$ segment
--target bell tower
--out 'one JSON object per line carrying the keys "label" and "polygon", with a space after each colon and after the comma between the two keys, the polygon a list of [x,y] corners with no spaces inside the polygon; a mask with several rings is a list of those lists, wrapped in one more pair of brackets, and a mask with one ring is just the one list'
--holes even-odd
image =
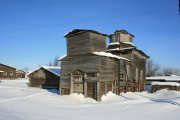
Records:
{"label": "bell tower", "polygon": [[109,35],[110,43],[116,42],[120,42],[119,43],[121,42],[128,43],[133,43],[133,38],[134,36],[126,31],[127,30],[116,30],[115,32]]}

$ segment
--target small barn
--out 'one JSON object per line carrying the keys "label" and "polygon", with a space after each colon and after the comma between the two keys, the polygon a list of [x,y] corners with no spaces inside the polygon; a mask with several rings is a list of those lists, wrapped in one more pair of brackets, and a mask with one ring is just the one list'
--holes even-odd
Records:
{"label": "small barn", "polygon": [[22,70],[18,69],[17,71],[16,69],[16,78],[18,79],[25,78],[26,74],[26,72]]}
{"label": "small barn", "polygon": [[16,77],[16,68],[10,66],[0,63],[0,79],[15,79]]}
{"label": "small barn", "polygon": [[28,75],[29,79],[29,86],[32,87],[36,87],[46,89],[59,89],[59,85],[60,73],[60,67],[48,66],[43,66],[39,68]]}
{"label": "small barn", "polygon": [[152,92],[156,92],[157,90],[164,89],[175,90],[179,91],[180,80],[180,76],[172,75],[168,75],[170,76],[158,76],[150,77],[146,77],[146,85],[147,91]]}

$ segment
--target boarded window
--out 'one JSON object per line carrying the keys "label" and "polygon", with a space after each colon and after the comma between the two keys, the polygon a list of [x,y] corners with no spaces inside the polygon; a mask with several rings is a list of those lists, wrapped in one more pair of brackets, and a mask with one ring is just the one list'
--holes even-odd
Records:
{"label": "boarded window", "polygon": [[124,74],[120,74],[120,79],[123,80],[124,78]]}

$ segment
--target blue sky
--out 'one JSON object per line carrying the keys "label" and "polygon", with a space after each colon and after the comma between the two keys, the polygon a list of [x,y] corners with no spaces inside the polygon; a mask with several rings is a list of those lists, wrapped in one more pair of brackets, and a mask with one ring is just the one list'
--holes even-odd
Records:
{"label": "blue sky", "polygon": [[180,19],[180,15],[178,12],[178,0],[0,0],[0,62],[20,69],[27,67],[31,70],[35,69],[40,65],[45,65],[56,56],[60,56],[66,54],[66,39],[63,37],[65,33],[73,29],[78,28],[92,29],[104,33],[109,34],[118,29],[124,29],[134,35],[134,45],[143,51],[163,67],[169,67],[180,68]]}

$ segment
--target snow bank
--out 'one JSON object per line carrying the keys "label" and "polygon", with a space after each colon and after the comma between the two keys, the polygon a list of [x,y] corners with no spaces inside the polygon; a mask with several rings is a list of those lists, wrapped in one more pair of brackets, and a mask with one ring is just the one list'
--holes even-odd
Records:
{"label": "snow bank", "polygon": [[108,92],[108,94],[102,96],[101,98],[101,102],[111,102],[118,101],[119,96],[111,92]]}
{"label": "snow bank", "polygon": [[75,93],[74,93],[69,96],[69,97],[77,102],[82,103],[88,103],[92,104],[97,103],[97,101],[91,98],[85,98],[84,95]]}
{"label": "snow bank", "polygon": [[[156,93],[138,92],[130,92],[124,93],[119,96],[115,95],[114,93],[110,92],[102,97],[102,102],[97,102],[90,98],[86,98],[81,94],[74,93],[70,95],[60,95],[56,94],[56,91],[43,90],[41,89],[28,87],[26,86],[26,81],[16,80],[10,80],[6,81],[2,81],[0,84],[0,119],[5,120],[20,120],[18,119],[27,120],[57,120],[61,119],[66,120],[70,120],[74,119],[81,120],[97,120],[101,119],[106,120],[120,120],[118,119],[127,120],[133,120],[136,118],[139,120],[180,120],[179,112],[180,114],[180,92],[175,91],[163,90],[157,91]],[[21,89],[22,85],[23,86],[28,88],[25,89],[23,88]]]}
{"label": "snow bank", "polygon": [[[171,90],[163,89],[161,90],[159,90],[152,94],[150,94],[154,97],[159,98],[172,99],[176,98],[178,97],[176,96],[180,96],[180,92]],[[179,97],[179,98],[180,98],[180,97]]]}

